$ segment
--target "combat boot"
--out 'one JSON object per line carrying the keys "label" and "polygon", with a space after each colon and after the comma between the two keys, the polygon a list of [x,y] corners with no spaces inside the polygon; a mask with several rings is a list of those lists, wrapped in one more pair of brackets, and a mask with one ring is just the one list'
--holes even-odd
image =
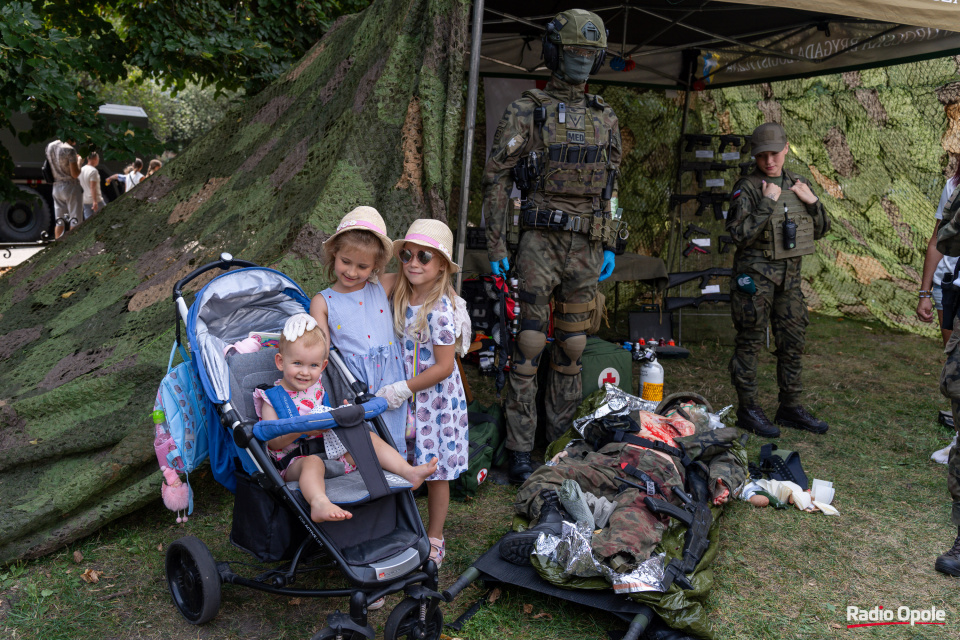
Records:
{"label": "combat boot", "polygon": [[812,416],[802,406],[786,407],[782,405],[778,408],[774,421],[782,426],[805,430],[818,434],[825,434],[829,428],[827,423]]}
{"label": "combat boot", "polygon": [[542,501],[537,525],[521,532],[512,532],[505,535],[500,542],[500,556],[505,560],[514,564],[523,566],[530,565],[530,556],[533,552],[536,541],[540,533],[547,533],[559,537],[562,531],[563,514],[558,496],[555,490],[543,490],[540,494]]}
{"label": "combat boot", "polygon": [[740,428],[754,433],[759,436],[771,438],[779,437],[780,431],[778,427],[769,421],[762,408],[758,405],[740,405],[737,410],[737,421],[736,425]]}
{"label": "combat boot", "polygon": [[958,529],[958,535],[951,549],[937,557],[935,564],[935,569],[940,572],[951,576],[960,577],[960,529]]}
{"label": "combat boot", "polygon": [[509,457],[508,478],[511,483],[516,484],[523,484],[534,470],[530,452],[520,451],[509,451]]}

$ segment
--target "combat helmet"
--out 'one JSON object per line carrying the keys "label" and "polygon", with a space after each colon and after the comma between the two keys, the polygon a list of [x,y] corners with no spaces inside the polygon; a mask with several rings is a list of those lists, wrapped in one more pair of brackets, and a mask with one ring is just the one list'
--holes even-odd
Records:
{"label": "combat helmet", "polygon": [[595,48],[599,50],[590,74],[595,74],[602,66],[606,53],[608,33],[601,18],[592,12],[581,9],[570,9],[557,14],[547,25],[542,40],[542,56],[547,67],[552,71],[559,71],[563,46],[575,46]]}

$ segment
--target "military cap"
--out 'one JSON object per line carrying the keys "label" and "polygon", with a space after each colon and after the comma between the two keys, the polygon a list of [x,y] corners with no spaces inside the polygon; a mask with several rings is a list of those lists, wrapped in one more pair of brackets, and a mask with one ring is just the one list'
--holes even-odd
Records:
{"label": "military cap", "polygon": [[758,153],[768,152],[780,153],[787,144],[787,136],[785,131],[782,126],[776,123],[766,123],[757,127],[753,132],[751,136],[752,153],[755,157]]}

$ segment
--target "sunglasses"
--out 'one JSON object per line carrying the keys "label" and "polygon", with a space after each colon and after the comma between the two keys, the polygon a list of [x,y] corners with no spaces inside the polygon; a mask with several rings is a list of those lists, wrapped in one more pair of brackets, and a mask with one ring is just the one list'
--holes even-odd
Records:
{"label": "sunglasses", "polygon": [[400,261],[404,264],[410,263],[415,254],[418,261],[421,265],[426,265],[434,258],[434,252],[427,250],[420,250],[415,253],[405,248],[400,250],[398,256]]}

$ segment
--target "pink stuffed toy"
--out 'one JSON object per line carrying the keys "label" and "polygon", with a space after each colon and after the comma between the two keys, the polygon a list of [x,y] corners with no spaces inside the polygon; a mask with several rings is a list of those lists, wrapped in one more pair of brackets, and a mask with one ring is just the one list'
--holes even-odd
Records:
{"label": "pink stuffed toy", "polygon": [[189,509],[191,489],[188,485],[181,481],[177,473],[174,469],[162,465],[161,469],[164,477],[164,482],[162,486],[161,492],[164,504],[169,509],[177,513],[177,517],[176,521],[179,523],[186,523],[188,519],[185,512]]}

